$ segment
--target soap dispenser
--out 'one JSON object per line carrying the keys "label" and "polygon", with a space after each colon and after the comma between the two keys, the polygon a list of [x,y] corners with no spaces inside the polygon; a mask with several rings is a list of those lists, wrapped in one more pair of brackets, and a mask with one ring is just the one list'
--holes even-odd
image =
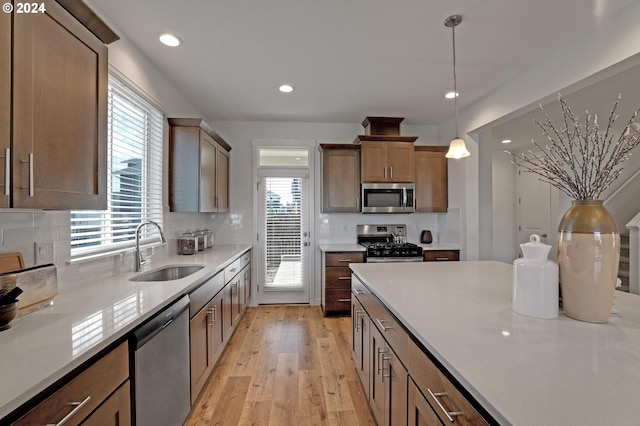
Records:
{"label": "soap dispenser", "polygon": [[528,243],[520,244],[524,258],[514,260],[512,307],[514,311],[520,314],[536,318],[547,319],[557,318],[559,310],[559,291],[558,264],[547,258],[552,246],[540,242],[540,236],[532,234]]}

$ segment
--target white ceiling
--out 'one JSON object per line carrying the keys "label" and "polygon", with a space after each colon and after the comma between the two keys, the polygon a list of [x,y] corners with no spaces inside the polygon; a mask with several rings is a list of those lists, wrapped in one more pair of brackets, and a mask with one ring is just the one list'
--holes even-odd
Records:
{"label": "white ceiling", "polygon": [[[258,120],[351,123],[362,121],[365,116],[388,116],[405,117],[404,124],[438,124],[453,116],[453,101],[444,99],[443,94],[452,89],[452,33],[442,22],[451,14],[462,14],[463,22],[456,29],[457,71],[460,109],[475,102],[532,64],[551,53],[561,44],[595,28],[614,14],[622,13],[632,0],[271,0],[87,0],[90,5],[136,45],[192,102],[208,120]],[[160,32],[174,32],[184,41],[181,47],[169,48],[160,44],[156,38]],[[285,81],[297,89],[291,94],[280,94],[276,88]]]}

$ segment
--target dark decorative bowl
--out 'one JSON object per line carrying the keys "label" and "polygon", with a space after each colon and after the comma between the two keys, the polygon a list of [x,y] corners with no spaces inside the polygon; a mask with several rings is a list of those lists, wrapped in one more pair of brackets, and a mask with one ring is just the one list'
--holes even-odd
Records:
{"label": "dark decorative bowl", "polygon": [[8,304],[0,305],[0,331],[1,331],[11,328],[11,321],[17,316],[18,310],[18,301],[16,300]]}

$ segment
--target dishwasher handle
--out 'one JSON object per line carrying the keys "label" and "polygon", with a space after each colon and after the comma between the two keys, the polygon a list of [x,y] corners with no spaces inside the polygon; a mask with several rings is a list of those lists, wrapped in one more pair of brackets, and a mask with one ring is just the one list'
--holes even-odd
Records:
{"label": "dishwasher handle", "polygon": [[167,307],[158,314],[137,328],[132,334],[131,341],[131,345],[134,350],[138,349],[160,332],[166,327],[170,325],[177,317],[188,309],[190,300],[188,295],[184,295],[171,305]]}

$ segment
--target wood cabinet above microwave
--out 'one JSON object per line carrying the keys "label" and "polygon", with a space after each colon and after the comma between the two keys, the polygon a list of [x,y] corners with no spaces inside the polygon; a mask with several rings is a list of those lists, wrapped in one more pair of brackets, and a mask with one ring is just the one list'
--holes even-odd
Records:
{"label": "wood cabinet above microwave", "polygon": [[359,135],[355,142],[361,144],[361,178],[362,182],[399,182],[414,182],[414,142],[418,137],[412,137],[394,136],[392,141],[389,136],[371,136]]}
{"label": "wood cabinet above microwave", "polygon": [[231,148],[226,142],[201,119],[183,118],[169,118],[170,130],[169,174],[170,188],[170,210],[174,212],[229,212],[229,152]]}
{"label": "wood cabinet above microwave", "polygon": [[107,155],[107,92],[108,64],[106,43],[117,40],[117,36],[81,2],[44,0],[42,4],[47,12],[34,14],[0,14],[0,191],[0,207],[59,209],[106,209]]}

